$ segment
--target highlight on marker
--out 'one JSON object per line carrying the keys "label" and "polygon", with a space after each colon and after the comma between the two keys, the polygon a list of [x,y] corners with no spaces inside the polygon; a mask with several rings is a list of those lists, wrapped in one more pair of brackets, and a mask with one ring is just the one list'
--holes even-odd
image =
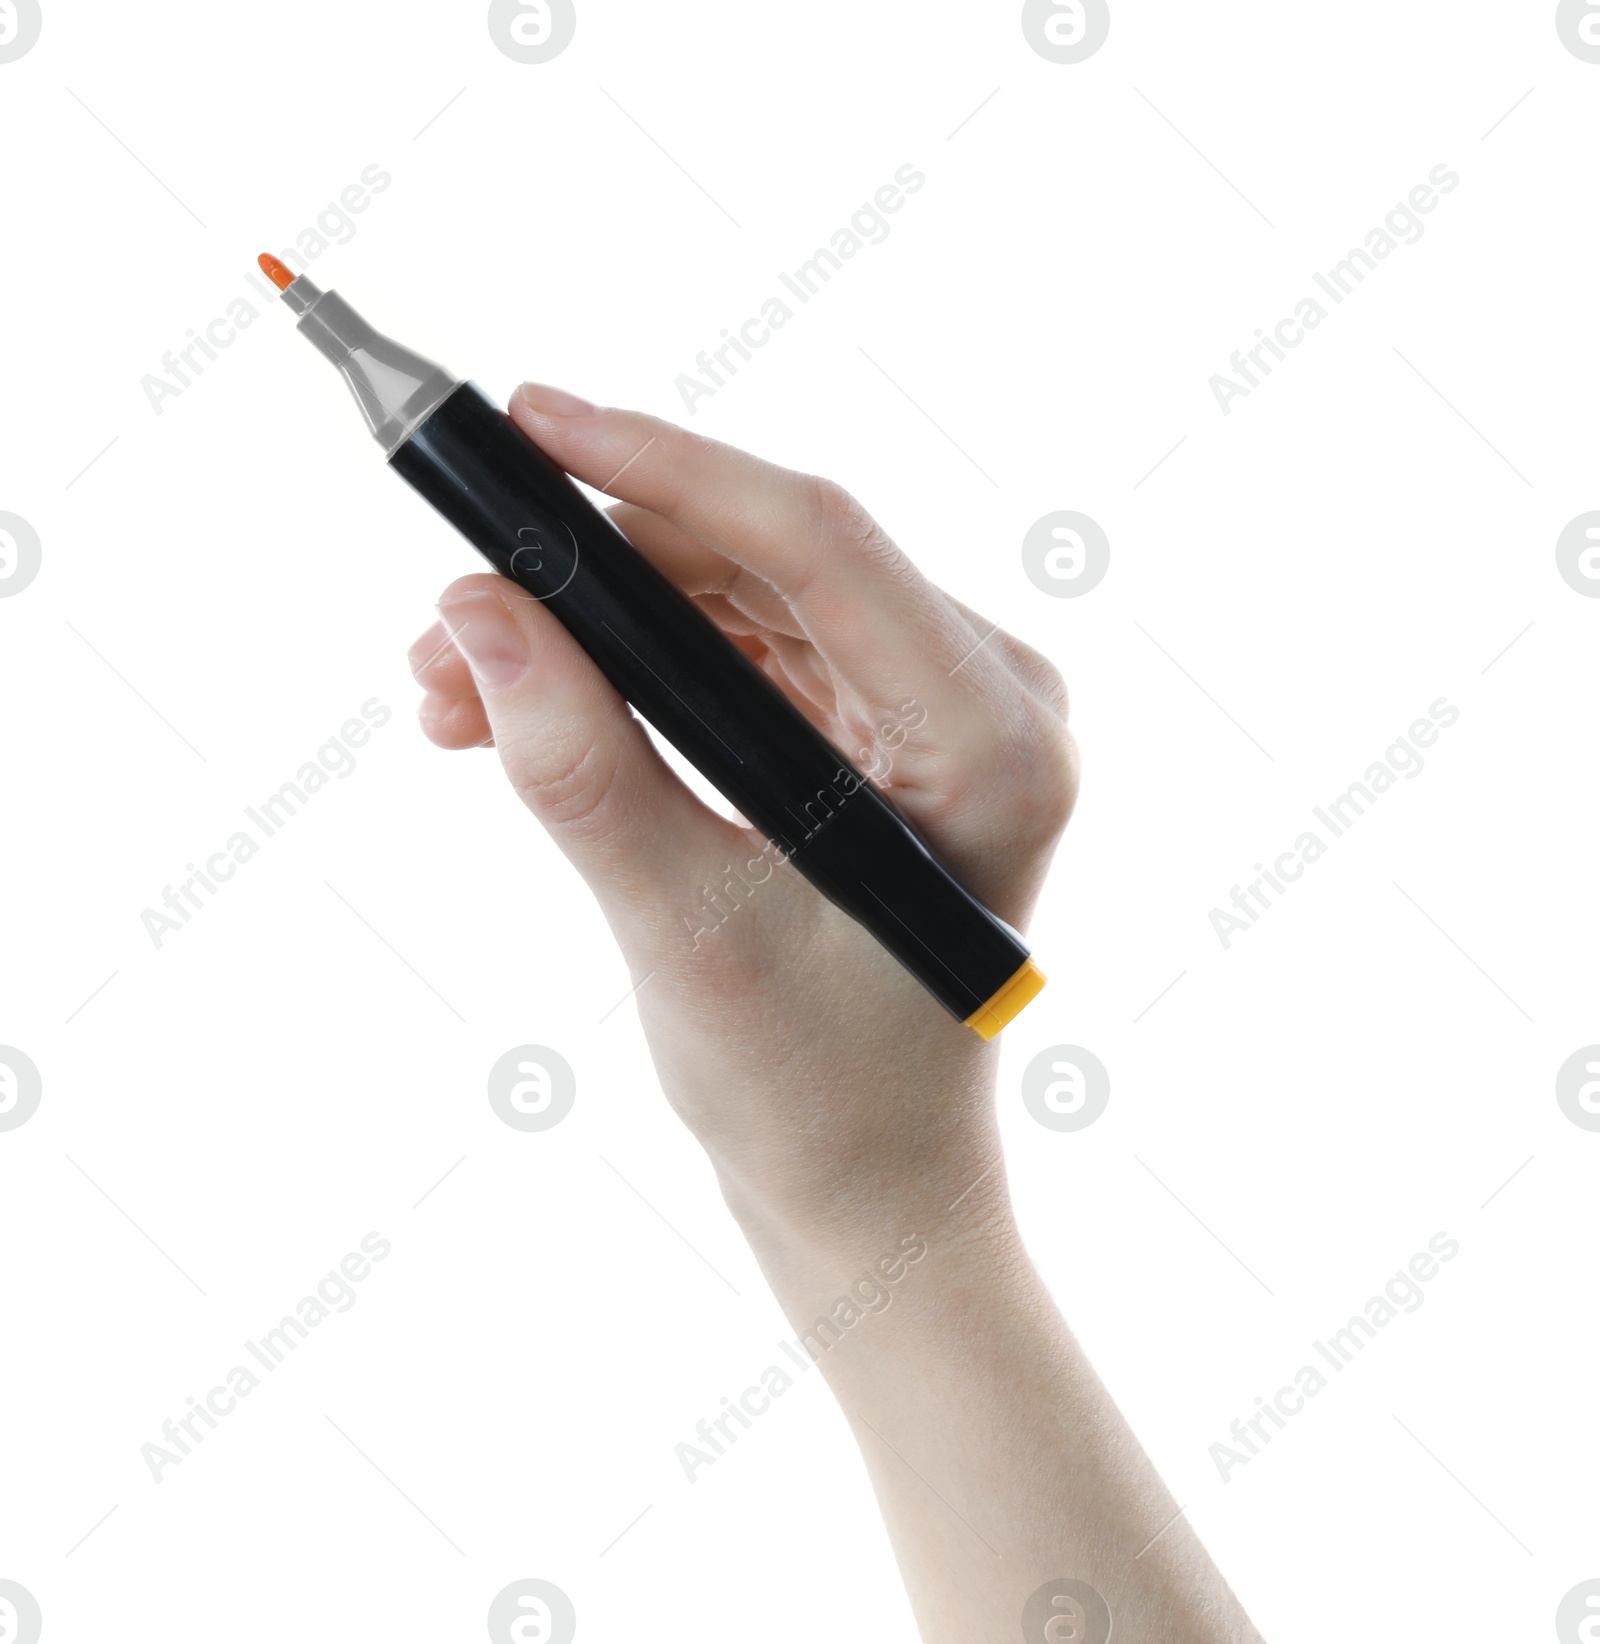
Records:
{"label": "highlight on marker", "polygon": [[296,277],[290,269],[276,257],[269,253],[261,253],[258,258],[259,267],[270,278],[280,291],[286,290]]}

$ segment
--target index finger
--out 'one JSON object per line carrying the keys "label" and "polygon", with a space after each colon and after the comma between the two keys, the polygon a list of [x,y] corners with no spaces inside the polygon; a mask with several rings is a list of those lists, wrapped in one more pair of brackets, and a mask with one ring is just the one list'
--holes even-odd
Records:
{"label": "index finger", "polygon": [[719,587],[711,560],[691,567],[698,588],[737,596],[740,571],[758,577],[785,597],[812,641],[839,667],[858,679],[872,658],[892,657],[903,674],[920,654],[930,675],[940,663],[947,678],[972,646],[965,623],[846,491],[829,481],[780,466],[640,412],[594,408],[558,390],[525,383],[511,400],[510,413],[519,426],[572,475],[594,488],[665,518],[722,561],[723,579]]}

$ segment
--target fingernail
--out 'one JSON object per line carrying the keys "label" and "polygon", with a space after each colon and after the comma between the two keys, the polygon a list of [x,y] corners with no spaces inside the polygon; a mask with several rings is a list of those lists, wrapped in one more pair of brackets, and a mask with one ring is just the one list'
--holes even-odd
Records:
{"label": "fingernail", "polygon": [[459,596],[439,608],[452,642],[465,658],[481,690],[501,690],[515,683],[529,665],[529,652],[521,630],[502,601],[490,591]]}
{"label": "fingernail", "polygon": [[522,403],[536,413],[559,416],[585,416],[595,414],[598,408],[588,401],[557,387],[524,381],[517,391],[517,396]]}
{"label": "fingernail", "polygon": [[407,653],[409,665],[414,676],[420,681],[425,671],[442,658],[448,656],[452,648],[447,632],[442,623],[436,621],[413,645]]}

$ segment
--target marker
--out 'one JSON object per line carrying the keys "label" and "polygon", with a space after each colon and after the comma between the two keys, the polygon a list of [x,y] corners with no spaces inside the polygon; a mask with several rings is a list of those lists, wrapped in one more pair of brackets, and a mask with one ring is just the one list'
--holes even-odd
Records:
{"label": "marker", "polygon": [[629,703],[691,762],[821,893],[862,925],[955,1016],[985,1039],[992,1039],[1046,984],[1020,935],[966,891],[901,816],[686,595],[676,588],[526,435],[478,389],[374,330],[342,299],[264,253],[258,261],[298,319],[298,329],[340,371],[391,467],[472,543],[499,573],[547,605]]}

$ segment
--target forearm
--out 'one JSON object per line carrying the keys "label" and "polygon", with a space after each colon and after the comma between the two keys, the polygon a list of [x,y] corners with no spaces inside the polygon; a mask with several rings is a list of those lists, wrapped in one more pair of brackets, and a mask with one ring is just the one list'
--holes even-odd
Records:
{"label": "forearm", "polygon": [[[1028,1601],[1044,1584],[1064,1578],[1089,1583],[1109,1605],[1118,1638],[1176,1644],[1243,1644],[1258,1637],[1078,1347],[1022,1249],[998,1164],[951,1207],[945,1182],[879,1200],[850,1227],[800,1233],[747,1204],[742,1218],[783,1307],[817,1359],[861,1445],[925,1640],[938,1644],[1017,1637]],[[1038,1644],[1079,1644],[1064,1604],[1055,1630],[1023,1633]],[[862,1278],[876,1274],[889,1299],[881,1303]],[[1102,1644],[1091,1629],[1082,1644]]]}

